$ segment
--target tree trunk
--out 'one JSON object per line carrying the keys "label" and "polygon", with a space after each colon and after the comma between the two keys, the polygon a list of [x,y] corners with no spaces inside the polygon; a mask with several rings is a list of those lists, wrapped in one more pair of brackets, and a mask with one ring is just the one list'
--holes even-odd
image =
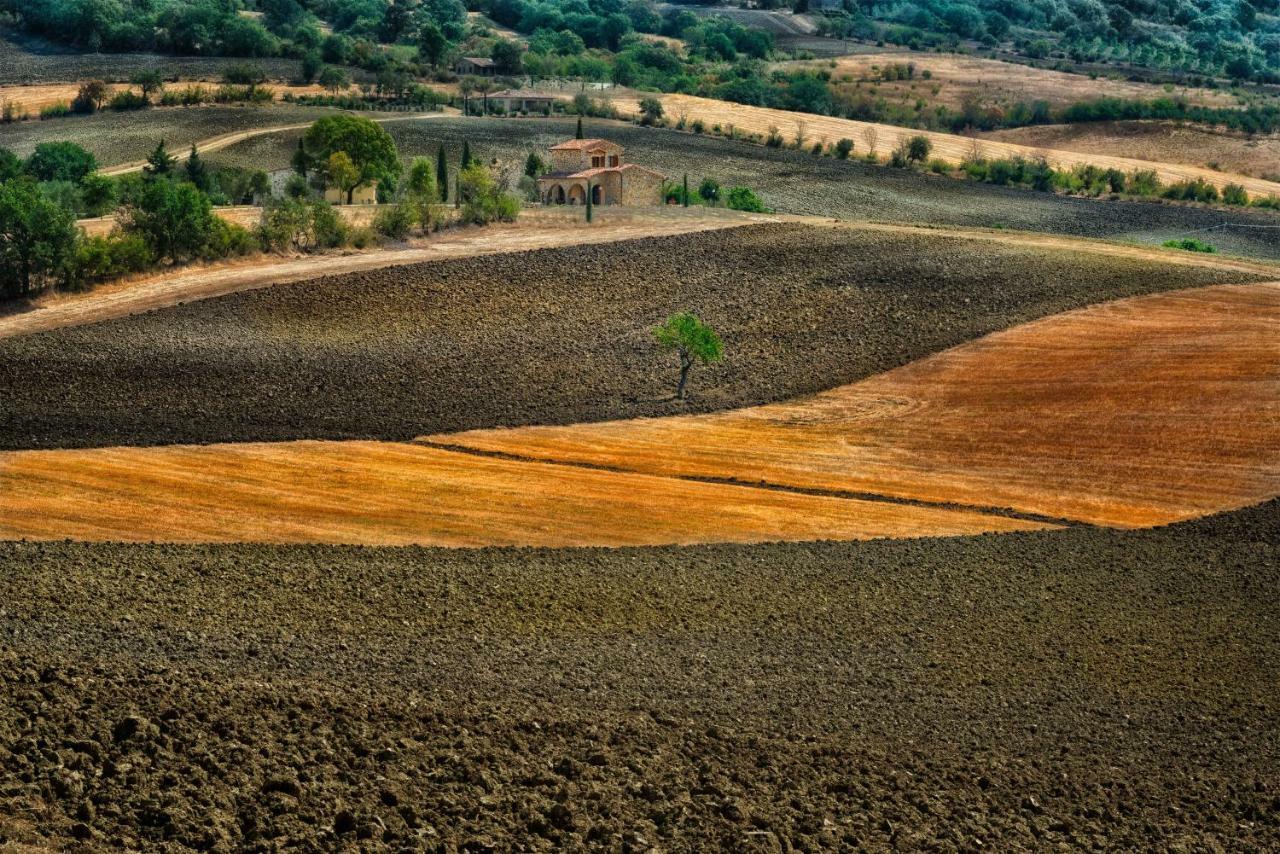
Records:
{"label": "tree trunk", "polygon": [[347,192],[347,205],[353,205],[353,199],[354,187],[350,187]]}
{"label": "tree trunk", "polygon": [[686,386],[689,373],[693,364],[693,360],[685,354],[681,352],[681,364],[679,381],[676,394],[676,400],[684,400],[686,395]]}

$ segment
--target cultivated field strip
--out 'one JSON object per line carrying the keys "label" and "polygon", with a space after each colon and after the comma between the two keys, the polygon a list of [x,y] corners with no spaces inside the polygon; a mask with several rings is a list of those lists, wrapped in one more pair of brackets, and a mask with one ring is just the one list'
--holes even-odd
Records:
{"label": "cultivated field strip", "polygon": [[1141,297],[1083,309],[1013,328],[858,383],[805,399],[717,414],[429,436],[422,441],[486,453],[688,478],[710,478],[814,490],[837,490],[967,506],[996,507],[1118,527],[1157,525],[1258,502],[1280,493],[1280,284],[1220,286]]}
{"label": "cultivated field strip", "polygon": [[73,539],[90,541],[315,543],[468,547],[499,545],[549,546],[611,546],[955,535],[1045,528],[1047,524],[967,511],[822,496],[638,474],[597,471],[581,467],[493,459],[411,444],[374,442],[295,442],[20,452],[0,455],[0,539]]}
{"label": "cultivated field strip", "polygon": [[[956,165],[970,156],[1043,158],[1052,166],[1063,168],[1084,164],[1129,171],[1153,169],[1163,182],[1170,183],[1200,178],[1220,188],[1229,183],[1241,184],[1251,195],[1280,195],[1280,183],[1188,165],[1106,155],[1101,153],[1082,153],[1047,149],[931,131],[733,103],[683,94],[660,95],[666,114],[674,119],[683,116],[688,120],[701,119],[709,128],[718,124],[726,133],[732,126],[737,132],[765,135],[775,128],[789,144],[801,131],[807,146],[820,141],[832,144],[842,138],[853,139],[857,151],[866,152],[866,134],[870,129],[877,135],[877,152],[883,159],[904,140],[919,135],[927,137],[933,145],[932,155]],[[613,102],[623,114],[636,115],[639,111],[637,99],[620,97]]]}

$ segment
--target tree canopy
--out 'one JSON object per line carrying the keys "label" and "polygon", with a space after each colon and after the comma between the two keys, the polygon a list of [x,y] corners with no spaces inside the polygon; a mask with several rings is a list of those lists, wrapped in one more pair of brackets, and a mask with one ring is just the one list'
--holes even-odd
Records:
{"label": "tree canopy", "polygon": [[334,115],[322,118],[313,123],[303,136],[303,146],[311,162],[327,164],[335,153],[344,153],[357,171],[359,178],[357,185],[364,185],[375,181],[393,185],[400,174],[401,167],[396,146],[393,139],[380,125],[365,117],[348,115]]}
{"label": "tree canopy", "polygon": [[675,351],[679,356],[680,370],[676,394],[677,399],[685,399],[688,376],[695,363],[708,363],[720,360],[724,353],[723,343],[718,334],[695,315],[688,312],[680,312],[670,316],[654,330],[655,339],[662,349]]}

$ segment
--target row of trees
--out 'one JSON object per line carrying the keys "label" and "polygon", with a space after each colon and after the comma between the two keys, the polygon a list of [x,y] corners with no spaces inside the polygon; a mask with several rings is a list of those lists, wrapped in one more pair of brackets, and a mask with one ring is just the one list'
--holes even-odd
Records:
{"label": "row of trees", "polygon": [[[99,174],[93,155],[71,142],[42,143],[26,161],[0,148],[0,297],[26,298],[51,286],[72,288],[161,265],[222,258],[267,249],[315,250],[344,245],[368,246],[381,238],[403,239],[416,227],[424,234],[441,226],[449,197],[449,167],[442,145],[435,158],[418,158],[403,170],[393,141],[379,125],[361,117],[344,115],[321,118],[305,132],[296,165],[299,171],[281,199],[274,198],[264,172],[209,168],[194,147],[182,163],[159,142],[141,173],[114,179]],[[478,161],[465,145],[453,196],[458,220],[478,224],[515,219],[521,203],[506,187],[506,179]],[[377,212],[372,228],[351,228],[319,194],[328,186],[337,186],[346,191],[375,182],[388,203]],[[265,203],[261,225],[253,232],[219,218],[213,204],[251,200]],[[75,221],[86,212],[98,215],[115,211],[118,228],[110,235],[86,237]]]}

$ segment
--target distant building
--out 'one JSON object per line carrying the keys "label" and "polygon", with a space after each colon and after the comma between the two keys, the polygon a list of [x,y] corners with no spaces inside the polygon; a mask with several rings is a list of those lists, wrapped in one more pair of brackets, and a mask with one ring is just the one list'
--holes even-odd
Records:
{"label": "distant building", "polygon": [[465,76],[474,76],[491,77],[496,75],[498,71],[497,63],[492,58],[478,57],[462,57],[455,62],[454,70],[457,74]]}
{"label": "distant building", "polygon": [[545,113],[551,111],[558,98],[554,96],[527,90],[508,89],[493,93],[488,95],[488,101],[491,106],[498,104],[505,113],[530,112]]}
{"label": "distant building", "polygon": [[550,148],[551,171],[538,179],[538,188],[544,204],[585,205],[589,190],[594,205],[648,206],[662,204],[662,187],[665,177],[662,173],[637,165],[623,162],[623,146],[603,139],[573,139]]}
{"label": "distant building", "polygon": [[845,11],[844,0],[809,0],[808,7],[810,12],[841,12]]}

